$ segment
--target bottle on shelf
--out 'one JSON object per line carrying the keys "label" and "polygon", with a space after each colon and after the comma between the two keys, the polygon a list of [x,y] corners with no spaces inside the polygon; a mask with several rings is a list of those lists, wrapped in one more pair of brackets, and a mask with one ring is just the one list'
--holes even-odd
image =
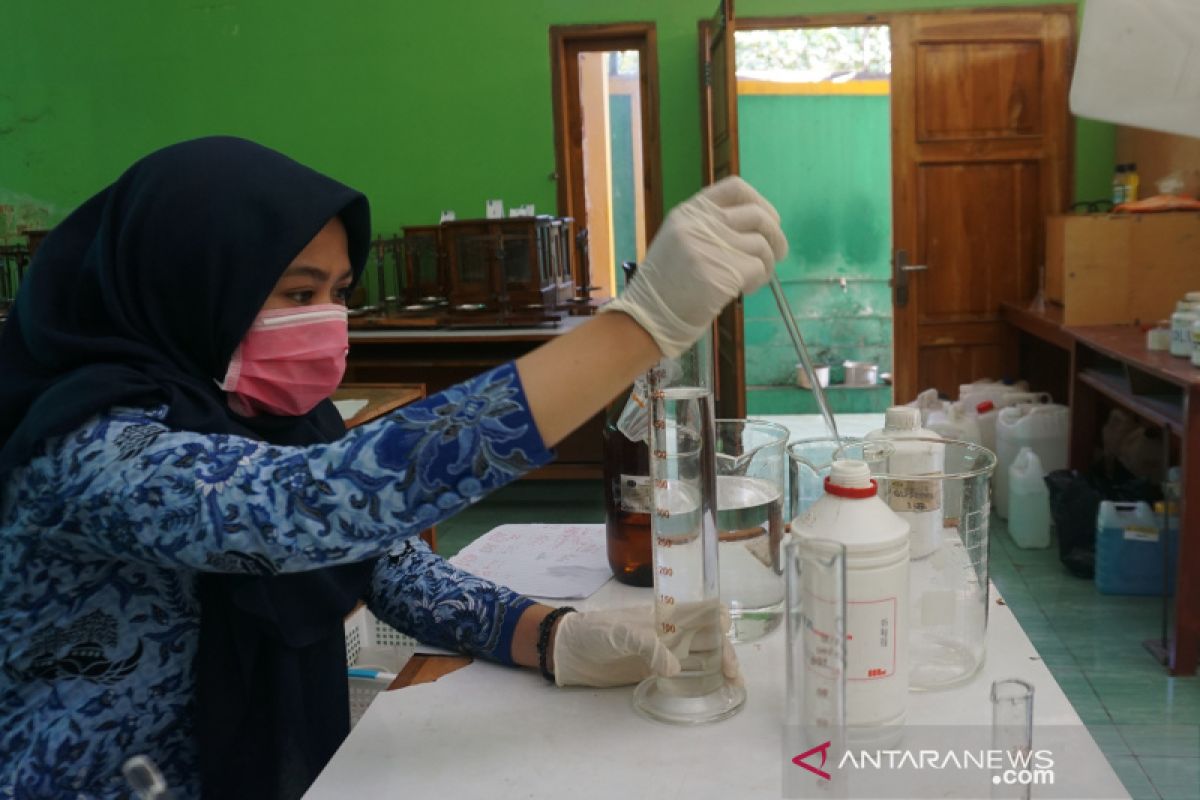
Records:
{"label": "bottle on shelf", "polygon": [[1112,189],[1111,198],[1114,207],[1119,205],[1125,202],[1125,192],[1126,188],[1125,177],[1126,166],[1123,164],[1118,164],[1115,169],[1111,185]]}
{"label": "bottle on shelf", "polygon": [[1183,300],[1178,301],[1175,312],[1171,315],[1171,337],[1169,347],[1170,354],[1177,357],[1190,358],[1192,350],[1192,344],[1191,331],[1193,323],[1200,319],[1200,292],[1188,292]]}
{"label": "bottle on shelf", "polygon": [[1139,195],[1139,190],[1140,180],[1137,171],[1137,167],[1136,163],[1131,162],[1125,165],[1125,181],[1124,202],[1128,203],[1137,202]]}

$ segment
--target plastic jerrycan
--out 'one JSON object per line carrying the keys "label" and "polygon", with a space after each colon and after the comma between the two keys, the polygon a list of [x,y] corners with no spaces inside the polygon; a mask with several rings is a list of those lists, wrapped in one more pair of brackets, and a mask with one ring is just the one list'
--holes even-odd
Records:
{"label": "plastic jerrycan", "polygon": [[1000,411],[992,400],[986,400],[978,403],[975,407],[977,423],[980,435],[980,444],[995,454],[996,448],[996,419]]}
{"label": "plastic jerrycan", "polygon": [[1047,473],[1067,467],[1067,449],[1069,425],[1069,409],[1065,406],[1050,404],[1038,405],[1019,405],[1002,409],[997,417],[996,432],[996,445],[997,465],[995,473],[995,509],[1001,517],[1007,519],[1009,514],[1009,467],[1022,447],[1028,446],[1037,454],[1043,468]]}
{"label": "plastic jerrycan", "polygon": [[825,494],[791,524],[796,537],[830,539],[845,545],[846,653],[846,724],[857,729],[856,737],[872,738],[868,729],[890,729],[902,725],[906,716],[908,687],[909,524],[877,497],[877,486],[866,463],[860,461],[836,460],[825,482]]}
{"label": "plastic jerrycan", "polygon": [[[921,427],[919,409],[905,406],[893,406],[886,410],[884,428],[868,432],[866,440],[887,440],[894,447],[885,472],[894,479],[889,481],[888,494],[883,500],[911,526],[910,550],[913,558],[922,558],[936,551],[941,546],[943,526],[941,480],[929,480],[895,481],[895,476],[940,476],[944,471],[945,448],[929,441],[943,439],[935,432]],[[898,498],[896,492],[901,485],[917,494],[910,497]]]}
{"label": "plastic jerrycan", "polygon": [[1028,383],[1022,380],[1012,383],[983,379],[967,384],[961,384],[959,388],[959,400],[970,406],[974,406],[981,402],[990,400],[997,406],[1003,406],[1003,397],[1009,393],[1028,392]]}
{"label": "plastic jerrycan", "polygon": [[1024,446],[1020,450],[1009,468],[1008,484],[1010,505],[1008,524],[1009,533],[1016,544],[1023,548],[1044,548],[1050,546],[1050,534],[1051,518],[1049,500],[1049,492],[1044,480],[1045,474],[1040,459],[1030,447]]}
{"label": "plastic jerrycan", "polygon": [[924,425],[927,429],[931,430],[948,439],[970,442],[974,444],[982,444],[981,432],[976,413],[968,409],[961,401],[949,405],[944,413],[934,413],[929,416]]}

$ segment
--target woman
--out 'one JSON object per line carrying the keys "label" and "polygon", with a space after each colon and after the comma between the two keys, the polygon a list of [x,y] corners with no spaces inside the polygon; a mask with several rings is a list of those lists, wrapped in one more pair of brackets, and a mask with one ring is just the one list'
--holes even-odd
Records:
{"label": "woman", "polygon": [[613,685],[680,668],[647,626],[602,613],[563,614],[450,567],[421,544],[414,534],[552,458],[549,449],[659,358],[685,350],[730,299],[763,284],[786,248],[774,210],[742,181],[723,181],[670,214],[629,293],[597,318],[516,361],[347,433],[328,398],[341,379],[347,345],[345,301],[366,260],[370,227],[365,197],[264,147],[238,139],[209,137],[152,153],[65,219],[41,245],[0,343],[0,796],[125,796],[119,766],[134,753],[152,757],[180,796],[294,797],[302,793],[344,738],[348,725],[342,619],[361,597],[382,620],[423,640],[505,663],[539,667],[561,684]]}

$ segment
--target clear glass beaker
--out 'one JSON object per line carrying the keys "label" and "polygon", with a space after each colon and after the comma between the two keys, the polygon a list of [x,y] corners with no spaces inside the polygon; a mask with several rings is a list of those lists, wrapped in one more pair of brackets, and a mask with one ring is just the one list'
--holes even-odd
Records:
{"label": "clear glass beaker", "polygon": [[[872,469],[881,496],[893,510],[904,514],[911,523],[935,532],[933,549],[914,557],[910,565],[909,668],[909,689],[935,689],[956,685],[970,679],[983,664],[988,606],[988,570],[989,480],[997,462],[993,452],[975,443],[931,437],[920,437],[888,441],[893,450],[886,464]],[[945,467],[940,472],[915,472],[907,466],[919,461],[905,455],[905,448],[937,448]]]}
{"label": "clear glass beaker", "polygon": [[[828,742],[833,754],[841,753],[845,745],[846,705],[846,642],[845,545],[832,540],[806,538],[790,540],[783,548],[783,565],[786,588],[786,695],[785,726],[792,745],[788,750],[803,753],[812,745]],[[789,785],[785,785],[785,797],[845,797],[845,771],[829,769],[822,774],[809,770],[787,773]]]}
{"label": "clear glass beaker", "polygon": [[720,600],[711,342],[708,334],[679,359],[666,359],[648,372],[650,401],[650,466],[654,507],[652,518],[656,634],[681,662],[682,670],[676,677],[649,677],[634,691],[634,706],[640,713],[660,721],[681,724],[698,724],[727,718],[737,712],[745,702],[745,689],[728,682],[722,671],[722,649],[725,637]]}
{"label": "clear glass beaker", "polygon": [[[1018,678],[993,681],[990,695],[992,706],[992,750],[1004,752],[1003,765],[1004,770],[1017,770],[1030,763],[1029,758],[1032,751],[1034,686]],[[1026,800],[1030,799],[1032,782],[1004,781],[998,773],[993,778],[992,798],[1019,798]]]}
{"label": "clear glass beaker", "polygon": [[784,588],[780,558],[784,524],[783,503],[785,492],[784,455],[789,432],[784,426],[766,421],[730,419],[716,421],[717,524],[719,534],[720,598],[731,617],[730,638],[735,642],[752,641],[776,629],[782,618]]}

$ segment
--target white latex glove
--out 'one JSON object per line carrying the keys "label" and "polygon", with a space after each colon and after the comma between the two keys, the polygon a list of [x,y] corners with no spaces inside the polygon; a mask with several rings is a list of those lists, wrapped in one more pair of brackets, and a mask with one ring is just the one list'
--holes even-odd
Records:
{"label": "white latex glove", "polygon": [[602,307],[601,311],[622,311],[632,316],[652,337],[666,357],[678,357],[697,340],[726,305],[742,293],[751,293],[767,283],[777,262],[786,256],[788,247],[776,209],[740,177],[732,176],[713,184],[673,209],[656,235],[635,277],[621,296]]}
{"label": "white latex glove", "polygon": [[[610,687],[637,683],[650,675],[673,676],[681,671],[680,660],[673,651],[683,644],[685,659],[687,644],[675,640],[670,647],[657,637],[654,610],[648,606],[598,611],[570,613],[562,617],[556,629],[553,651],[554,672],[557,686],[577,685],[599,687]],[[722,635],[722,668],[726,677],[740,685],[742,680],[733,648]],[[689,630],[686,619],[676,617],[677,630]],[[722,625],[726,625],[727,617],[722,616]]]}

